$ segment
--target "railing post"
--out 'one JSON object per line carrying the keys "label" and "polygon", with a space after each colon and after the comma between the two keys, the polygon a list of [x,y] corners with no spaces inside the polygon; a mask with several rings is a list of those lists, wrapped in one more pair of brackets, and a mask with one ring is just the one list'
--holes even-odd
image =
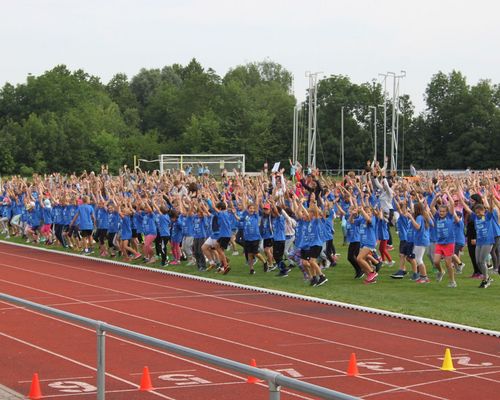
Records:
{"label": "railing post", "polygon": [[103,330],[101,322],[98,322],[96,329],[97,337],[97,400],[105,400],[105,330]]}
{"label": "railing post", "polygon": [[280,386],[275,383],[272,381],[268,381],[269,387],[269,399],[272,400],[280,400]]}

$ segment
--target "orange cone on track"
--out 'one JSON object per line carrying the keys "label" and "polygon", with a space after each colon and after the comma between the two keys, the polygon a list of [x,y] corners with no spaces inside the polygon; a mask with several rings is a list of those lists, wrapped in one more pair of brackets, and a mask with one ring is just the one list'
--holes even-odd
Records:
{"label": "orange cone on track", "polygon": [[347,375],[350,376],[357,376],[360,374],[359,373],[357,365],[356,357],[355,353],[351,353],[351,354],[347,371]]}
{"label": "orange cone on track", "polygon": [[38,373],[34,373],[30,389],[29,396],[28,394],[29,399],[36,400],[41,399],[42,397],[39,380]]}
{"label": "orange cone on track", "polygon": [[[255,377],[251,376],[250,375],[247,379],[247,383],[255,384],[256,383],[260,382],[260,380]],[[250,366],[255,367],[257,367],[256,361],[255,359],[251,359],[250,364]]]}
{"label": "orange cone on track", "polygon": [[153,388],[149,372],[149,369],[146,365],[143,369],[142,377],[141,378],[141,382],[139,390],[144,391],[149,391],[153,390]]}

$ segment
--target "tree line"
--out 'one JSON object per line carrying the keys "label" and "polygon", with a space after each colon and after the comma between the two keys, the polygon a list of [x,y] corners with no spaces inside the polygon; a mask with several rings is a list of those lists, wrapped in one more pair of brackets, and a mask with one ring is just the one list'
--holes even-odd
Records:
{"label": "tree line", "polygon": [[[194,59],[185,66],[175,64],[159,69],[143,69],[130,79],[125,74],[117,73],[107,84],[82,70],[72,71],[62,64],[39,76],[28,76],[25,83],[14,85],[7,83],[0,90],[0,174],[21,174],[99,170],[101,164],[108,164],[110,169],[116,171],[122,164],[131,164],[134,155],[153,160],[161,153],[246,153],[248,171],[260,169],[264,162],[287,161],[292,149],[293,109],[297,101],[292,93],[292,74],[279,64],[269,61],[236,66],[221,77],[211,68],[206,69]],[[500,87],[485,80],[471,87],[460,72],[454,71],[449,74],[440,72],[432,77],[425,94],[427,109],[416,116],[409,96],[402,96],[400,100],[400,159],[408,165],[411,161],[417,168],[492,168],[498,166],[498,150],[500,143]],[[355,84],[347,76],[331,76],[320,81],[318,88],[318,147],[317,166],[322,169],[338,169],[340,157],[340,108],[344,106],[345,164],[347,168],[360,168],[373,153],[373,119],[370,107],[383,103],[383,90],[380,84],[369,83]],[[305,158],[305,128],[303,122],[307,120],[307,100],[302,106],[300,157]],[[377,127],[379,133],[384,130],[380,110]],[[380,133],[377,140],[381,150],[383,138]],[[391,125],[389,112],[387,126]]]}

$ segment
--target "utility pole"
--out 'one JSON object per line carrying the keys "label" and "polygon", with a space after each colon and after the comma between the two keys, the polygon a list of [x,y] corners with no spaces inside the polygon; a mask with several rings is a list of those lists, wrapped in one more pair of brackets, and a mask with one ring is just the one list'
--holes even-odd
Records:
{"label": "utility pole", "polygon": [[318,75],[323,72],[318,72],[312,73],[307,70],[306,75],[309,79],[309,85],[308,98],[309,102],[308,125],[308,146],[307,163],[309,167],[313,169],[316,168],[316,143],[317,121],[317,95]]}
{"label": "utility pole", "polygon": [[374,156],[373,160],[376,161],[377,161],[377,107],[375,106],[369,106],[369,108],[374,110]]}

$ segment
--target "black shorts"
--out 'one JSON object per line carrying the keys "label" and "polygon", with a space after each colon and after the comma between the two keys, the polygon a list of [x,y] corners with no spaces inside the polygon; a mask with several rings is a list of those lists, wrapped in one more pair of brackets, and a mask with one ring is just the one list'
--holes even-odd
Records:
{"label": "black shorts", "polygon": [[245,249],[247,253],[252,254],[258,254],[259,250],[259,240],[254,240],[256,241],[245,241]]}
{"label": "black shorts", "polygon": [[301,249],[300,254],[300,258],[303,260],[309,260],[310,258],[310,250],[309,248],[307,249]]}
{"label": "black shorts", "polygon": [[78,238],[79,236],[79,230],[77,226],[70,226],[68,229],[68,236]]}
{"label": "black shorts", "polygon": [[137,238],[138,236],[137,230],[136,229],[132,229],[132,238]]}
{"label": "black shorts", "polygon": [[321,253],[322,249],[322,246],[312,246],[311,248],[310,246],[309,253],[310,259],[315,259],[319,257]]}
{"label": "black shorts", "polygon": [[81,230],[81,233],[82,237],[86,238],[91,236],[93,231],[94,230]]}
{"label": "black shorts", "polygon": [[399,249],[399,253],[405,256],[410,259],[414,259],[415,255],[413,251],[414,249],[414,243],[403,240],[400,243]]}
{"label": "black shorts", "polygon": [[97,229],[96,233],[97,241],[98,241],[100,245],[104,245],[107,234],[107,229]]}
{"label": "black shorts", "polygon": [[221,248],[225,250],[227,249],[231,239],[230,237],[222,237],[217,240],[217,241]]}
{"label": "black shorts", "polygon": [[264,239],[263,242],[263,246],[264,248],[268,248],[273,247],[273,238],[267,238],[269,239]]}

